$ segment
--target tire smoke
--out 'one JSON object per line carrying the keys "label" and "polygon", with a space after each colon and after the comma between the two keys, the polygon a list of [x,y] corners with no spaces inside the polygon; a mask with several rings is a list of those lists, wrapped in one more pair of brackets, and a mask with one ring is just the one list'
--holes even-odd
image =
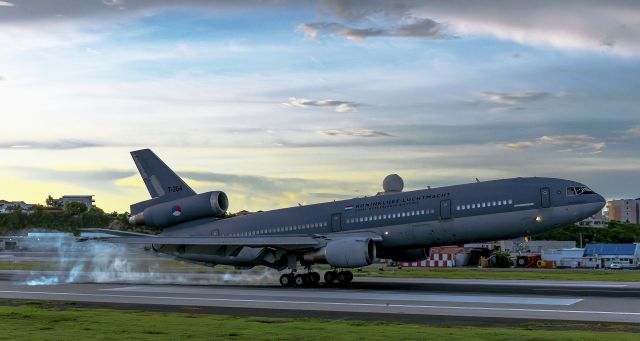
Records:
{"label": "tire smoke", "polygon": [[173,257],[159,254],[136,247],[99,241],[76,242],[74,238],[66,237],[51,237],[35,240],[30,243],[30,249],[37,250],[51,250],[56,259],[50,259],[46,262],[55,266],[57,271],[31,271],[24,282],[28,285],[52,285],[68,283],[124,283],[147,284],[178,284],[201,285],[232,284],[254,284],[277,283],[278,271],[267,269],[262,271],[220,272],[204,266],[200,267],[174,261]]}

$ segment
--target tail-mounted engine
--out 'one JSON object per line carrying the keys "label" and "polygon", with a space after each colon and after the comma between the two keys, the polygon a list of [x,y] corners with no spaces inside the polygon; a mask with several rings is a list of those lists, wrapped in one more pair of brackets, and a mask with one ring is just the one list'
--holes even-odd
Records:
{"label": "tail-mounted engine", "polygon": [[225,193],[221,191],[213,191],[196,195],[154,205],[148,207],[142,212],[134,215],[129,218],[130,223],[150,226],[155,227],[165,227],[180,223],[203,218],[212,217],[218,217],[224,215],[228,208],[228,199]]}

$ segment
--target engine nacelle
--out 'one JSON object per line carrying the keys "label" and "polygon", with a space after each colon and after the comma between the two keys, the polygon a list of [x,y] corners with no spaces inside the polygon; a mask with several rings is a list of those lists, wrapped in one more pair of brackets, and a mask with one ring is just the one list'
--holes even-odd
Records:
{"label": "engine nacelle", "polygon": [[386,259],[390,259],[397,262],[416,262],[428,259],[429,253],[429,248],[420,248],[418,249],[392,250],[378,251],[378,258]]}
{"label": "engine nacelle", "polygon": [[307,263],[326,263],[334,267],[343,268],[351,268],[367,266],[373,263],[376,257],[376,247],[374,241],[370,238],[363,238],[355,237],[353,238],[347,238],[329,241],[326,246],[319,250],[314,252],[308,253],[303,256],[303,260]]}
{"label": "engine nacelle", "polygon": [[223,215],[228,208],[228,199],[225,193],[221,191],[212,191],[155,205],[148,207],[142,212],[135,215],[129,218],[129,222],[133,224],[142,224],[155,227],[164,227],[180,223],[207,217],[215,217]]}

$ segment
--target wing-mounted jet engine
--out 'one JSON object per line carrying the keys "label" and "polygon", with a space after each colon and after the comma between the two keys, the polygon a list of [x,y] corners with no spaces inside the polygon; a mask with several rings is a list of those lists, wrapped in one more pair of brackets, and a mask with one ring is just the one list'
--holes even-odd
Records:
{"label": "wing-mounted jet engine", "polygon": [[304,262],[308,264],[321,263],[328,264],[336,268],[354,268],[366,266],[371,264],[375,261],[376,255],[376,245],[372,238],[368,238],[352,237],[329,241],[326,246],[318,250],[303,255]]}

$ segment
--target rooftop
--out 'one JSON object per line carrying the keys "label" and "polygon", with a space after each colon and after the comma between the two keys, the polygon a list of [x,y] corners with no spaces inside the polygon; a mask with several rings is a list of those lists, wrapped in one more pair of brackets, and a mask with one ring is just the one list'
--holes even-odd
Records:
{"label": "rooftop", "polygon": [[637,245],[635,244],[587,244],[583,256],[586,257],[597,255],[633,255],[636,253]]}

